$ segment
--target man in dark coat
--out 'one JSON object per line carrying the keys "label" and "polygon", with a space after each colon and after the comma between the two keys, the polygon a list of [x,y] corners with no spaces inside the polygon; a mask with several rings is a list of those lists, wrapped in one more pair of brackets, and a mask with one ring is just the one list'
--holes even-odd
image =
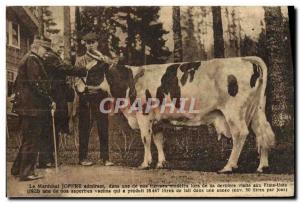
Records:
{"label": "man in dark coat", "polygon": [[53,140],[52,123],[50,110],[55,108],[55,125],[57,128],[57,132],[66,131],[67,115],[67,109],[65,105],[67,101],[72,95],[73,90],[66,87],[65,81],[66,75],[79,76],[85,76],[86,72],[85,67],[79,67],[75,68],[71,65],[65,64],[55,52],[51,48],[51,40],[47,39],[36,39],[31,47],[31,51],[25,55],[20,64],[17,78],[15,82],[16,95],[13,107],[13,111],[19,115],[22,123],[21,128],[23,136],[22,145],[20,149],[11,171],[13,175],[20,176],[20,180],[33,180],[41,177],[34,174],[34,169],[38,153],[39,153],[39,167],[43,168],[50,167],[54,161],[53,154],[54,149]]}
{"label": "man in dark coat", "polygon": [[[97,39],[97,35],[93,32],[84,35],[83,39],[86,43],[87,50],[86,54],[77,61],[77,65],[86,67],[87,73],[86,77],[79,80],[79,82],[84,81],[85,85],[85,91],[77,93],[79,94],[79,164],[85,166],[89,166],[93,164],[91,161],[87,160],[88,148],[89,139],[92,126],[94,121],[96,120],[98,130],[98,134],[100,143],[100,158],[106,166],[110,166],[114,164],[109,161],[108,130],[108,114],[99,111],[99,105],[102,100],[108,96],[107,92],[105,92],[99,89],[95,90],[93,87],[99,86],[103,82],[104,78],[104,74],[106,70],[110,65],[113,61],[99,52],[97,49],[98,45]],[[81,87],[76,89],[82,89]]]}
{"label": "man in dark coat", "polygon": [[39,142],[42,135],[49,133],[50,123],[50,113],[51,108],[55,108],[55,104],[51,95],[51,85],[43,63],[43,57],[46,52],[47,47],[50,47],[50,43],[51,42],[39,39],[35,39],[30,51],[24,57],[21,61],[18,72],[18,75],[15,84],[16,94],[14,102],[13,111],[18,114],[22,122],[21,129],[23,137],[21,147],[14,163],[11,171],[13,175],[20,176],[20,181],[34,180],[42,177],[37,175],[36,175],[34,171],[38,153]]}
{"label": "man in dark coat", "polygon": [[[59,145],[59,137],[61,133],[69,133],[68,122],[68,109],[67,102],[72,102],[74,98],[74,90],[66,84],[66,76],[76,74],[72,66],[65,63],[60,57],[60,56],[51,49],[47,49],[47,51],[44,55],[44,66],[51,84],[51,95],[56,105],[56,110],[54,116],[55,125],[56,133],[56,144],[57,150]],[[53,154],[54,152],[53,131],[50,127],[50,132],[43,135],[43,138],[40,145],[39,168],[43,168],[54,167],[54,158]],[[83,75],[85,75],[85,69],[84,71]],[[75,69],[78,70],[78,68]]]}
{"label": "man in dark coat", "polygon": [[[54,114],[55,127],[56,133],[56,146],[58,150],[59,146],[59,139],[62,134],[69,134],[69,127],[68,102],[73,102],[75,95],[74,90],[70,84],[67,84],[67,76],[71,76],[84,77],[86,74],[86,67],[75,67],[69,62],[64,61],[53,49],[49,48],[44,55],[44,66],[51,84],[51,95],[56,105],[56,110]],[[39,168],[45,168],[54,167],[54,150],[53,129],[51,128],[49,133],[44,135],[40,145]]]}

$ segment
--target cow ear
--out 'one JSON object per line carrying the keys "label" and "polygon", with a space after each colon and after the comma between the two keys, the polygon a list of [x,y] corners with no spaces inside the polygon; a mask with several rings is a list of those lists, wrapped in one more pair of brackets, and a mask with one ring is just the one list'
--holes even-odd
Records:
{"label": "cow ear", "polygon": [[129,92],[130,105],[131,104],[133,104],[136,98],[136,89],[134,87],[130,87]]}
{"label": "cow ear", "polygon": [[144,75],[145,71],[145,69],[143,68],[141,68],[138,73],[137,73],[133,79],[134,85],[136,83],[138,79]]}
{"label": "cow ear", "polygon": [[136,97],[136,93],[135,84],[132,72],[129,68],[127,73],[128,82],[129,92],[129,96],[131,104],[133,103]]}

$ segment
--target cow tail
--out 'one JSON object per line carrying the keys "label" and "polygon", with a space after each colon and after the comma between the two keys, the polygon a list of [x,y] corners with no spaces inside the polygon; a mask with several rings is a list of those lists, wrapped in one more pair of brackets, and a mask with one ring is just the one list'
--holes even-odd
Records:
{"label": "cow tail", "polygon": [[259,79],[260,85],[258,89],[259,91],[259,101],[257,109],[254,114],[252,119],[251,120],[251,127],[254,132],[256,134],[256,138],[258,150],[259,153],[261,150],[261,148],[268,149],[274,147],[275,143],[275,135],[272,129],[270,124],[267,120],[265,112],[266,100],[266,94],[265,96],[267,81],[267,67],[264,61],[260,58],[255,56],[250,56],[252,57],[244,57],[243,59],[252,63],[258,66],[260,73]]}

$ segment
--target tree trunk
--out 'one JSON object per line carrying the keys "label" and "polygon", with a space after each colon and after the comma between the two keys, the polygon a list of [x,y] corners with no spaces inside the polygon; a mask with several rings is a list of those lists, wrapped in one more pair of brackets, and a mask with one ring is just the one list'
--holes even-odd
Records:
{"label": "tree trunk", "polygon": [[288,90],[288,80],[285,73],[287,66],[285,63],[284,52],[287,50],[284,50],[284,44],[282,43],[283,37],[283,30],[282,25],[283,21],[280,7],[264,7],[265,13],[266,33],[268,60],[268,66],[269,70],[268,75],[267,98],[267,112],[268,118],[271,122],[272,126],[276,128],[281,128],[286,125],[290,123],[292,115],[289,114],[288,107],[288,100],[287,96]]}
{"label": "tree trunk", "polygon": [[[127,52],[126,53],[127,63],[128,65],[132,65],[133,63],[133,59],[132,54],[134,39],[134,35],[132,31],[133,28],[132,23],[131,14],[130,10],[128,10],[127,15],[127,33],[128,35],[126,45]],[[128,9],[130,9],[129,7]]]}
{"label": "tree trunk", "polygon": [[173,6],[173,29],[174,47],[174,62],[182,62],[183,58],[182,43],[181,27],[180,22],[180,7],[176,6]]}
{"label": "tree trunk", "polygon": [[223,31],[221,13],[221,7],[219,6],[214,6],[212,7],[213,23],[214,41],[214,54],[215,58],[224,58],[224,44]]}
{"label": "tree trunk", "polygon": [[70,16],[70,7],[68,6],[64,6],[64,59],[66,60],[70,60],[71,42],[71,33]]}
{"label": "tree trunk", "polygon": [[227,44],[226,42],[225,47],[225,57],[235,57],[240,56],[240,42],[241,38],[240,27],[240,19],[235,8],[231,7],[225,7],[225,15],[227,23],[227,29],[228,39],[229,43]]}
{"label": "tree trunk", "polygon": [[[146,65],[147,61],[146,60],[147,56],[146,58],[146,46],[145,39],[146,37],[144,32],[141,32],[141,37],[140,35],[141,39],[140,37],[141,41],[141,49],[142,57],[141,62],[142,60],[143,65]],[[145,21],[144,17],[145,19],[144,15],[141,20],[141,23],[144,27],[145,23]]]}
{"label": "tree trunk", "polygon": [[42,6],[38,6],[37,8],[38,14],[39,29],[38,27],[39,36],[42,38],[44,38],[44,28],[43,13],[43,8]]}
{"label": "tree trunk", "polygon": [[81,32],[83,27],[82,22],[80,10],[80,7],[78,6],[76,6],[75,11],[75,22],[76,38],[77,40],[76,45],[77,43],[76,52],[78,56],[80,56],[84,55],[86,51],[86,49],[85,45],[81,43],[81,40],[82,36],[80,36]]}

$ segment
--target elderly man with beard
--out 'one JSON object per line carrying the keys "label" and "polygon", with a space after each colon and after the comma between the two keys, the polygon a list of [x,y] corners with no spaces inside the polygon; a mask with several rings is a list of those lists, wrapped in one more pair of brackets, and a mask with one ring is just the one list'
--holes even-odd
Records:
{"label": "elderly man with beard", "polygon": [[[51,113],[51,109],[56,110],[56,101],[59,107],[55,116],[59,124],[63,123],[65,113],[64,106],[65,101],[61,101],[60,95],[64,94],[64,98],[68,94],[65,88],[65,79],[66,75],[80,76],[84,76],[86,72],[85,68],[76,68],[63,62],[60,58],[51,48],[51,40],[44,38],[36,38],[31,46],[31,50],[24,56],[20,63],[17,77],[15,83],[16,94],[13,106],[13,111],[18,114],[21,120],[21,131],[23,137],[21,147],[11,170],[12,175],[19,176],[21,181],[34,180],[42,177],[35,174],[35,168],[38,154],[39,152],[39,164],[41,168],[51,167],[53,162],[53,146]],[[61,126],[57,125],[59,132],[63,130]]]}
{"label": "elderly man with beard", "polygon": [[30,50],[23,58],[20,63],[17,77],[15,83],[16,94],[13,107],[13,111],[18,114],[21,121],[22,143],[15,161],[11,170],[12,174],[20,177],[20,181],[25,181],[43,178],[35,173],[35,168],[39,147],[40,138],[49,132],[49,113],[51,108],[55,108],[55,104],[51,95],[51,85],[43,63],[43,58],[47,50],[50,46],[50,41],[36,38]]}
{"label": "elderly man with beard", "polygon": [[[60,57],[53,49],[49,48],[46,52],[44,56],[44,66],[51,84],[51,95],[56,105],[56,110],[54,114],[55,127],[56,131],[56,144],[58,150],[59,142],[59,136],[63,134],[69,134],[68,117],[68,107],[67,102],[73,102],[74,98],[74,91],[70,85],[68,85],[66,79],[67,75],[71,75],[80,76],[80,73],[85,76],[85,72],[84,68],[80,69],[79,67],[75,68],[72,66],[64,62]],[[53,157],[54,150],[54,146],[52,134],[52,128],[50,128],[49,133],[45,134],[40,145],[39,168],[45,168],[54,167],[54,155]]]}

